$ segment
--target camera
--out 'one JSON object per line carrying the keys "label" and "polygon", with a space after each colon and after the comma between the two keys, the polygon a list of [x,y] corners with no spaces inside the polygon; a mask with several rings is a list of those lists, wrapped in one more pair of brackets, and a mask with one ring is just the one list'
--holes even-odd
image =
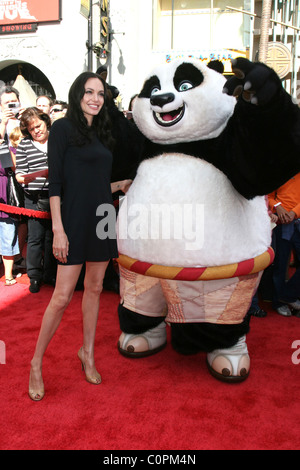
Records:
{"label": "camera", "polygon": [[7,105],[11,112],[16,115],[18,114],[20,108],[19,103],[20,102],[10,102],[12,103],[8,103],[8,105]]}

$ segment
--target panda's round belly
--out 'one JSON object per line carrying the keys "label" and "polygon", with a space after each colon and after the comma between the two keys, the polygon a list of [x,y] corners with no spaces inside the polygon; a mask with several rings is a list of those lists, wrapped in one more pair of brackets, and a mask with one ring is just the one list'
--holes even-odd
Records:
{"label": "panda's round belly", "polygon": [[137,176],[120,207],[118,219],[118,245],[120,253],[141,261],[169,266],[193,267],[200,266],[216,266],[239,262],[257,256],[268,249],[271,239],[270,222],[264,197],[257,197],[250,201],[242,197],[234,188],[226,176],[212,165],[202,160],[179,154],[169,154],[143,161],[138,170]]}

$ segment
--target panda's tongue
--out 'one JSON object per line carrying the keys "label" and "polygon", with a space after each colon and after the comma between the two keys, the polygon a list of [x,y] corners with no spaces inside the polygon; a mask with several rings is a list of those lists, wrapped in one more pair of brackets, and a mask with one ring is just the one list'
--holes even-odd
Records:
{"label": "panda's tongue", "polygon": [[166,113],[162,115],[163,122],[164,121],[169,122],[175,119],[177,117],[171,114]]}

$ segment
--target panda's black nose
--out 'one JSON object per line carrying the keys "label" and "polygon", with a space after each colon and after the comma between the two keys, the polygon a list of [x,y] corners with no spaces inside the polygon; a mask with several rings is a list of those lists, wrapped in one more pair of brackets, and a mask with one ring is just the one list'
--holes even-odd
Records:
{"label": "panda's black nose", "polygon": [[163,94],[154,94],[150,99],[150,103],[154,106],[158,106],[162,108],[165,105],[175,100],[175,95],[172,93],[165,93]]}

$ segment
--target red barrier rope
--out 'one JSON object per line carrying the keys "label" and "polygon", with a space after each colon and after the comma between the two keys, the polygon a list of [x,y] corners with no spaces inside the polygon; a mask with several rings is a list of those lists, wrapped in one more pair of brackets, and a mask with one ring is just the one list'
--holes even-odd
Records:
{"label": "red barrier rope", "polygon": [[50,219],[52,215],[48,212],[33,210],[12,206],[2,203],[0,203],[0,211],[2,211],[9,214],[16,215],[21,215],[25,216],[30,217],[45,219]]}
{"label": "red barrier rope", "polygon": [[[2,211],[9,214],[16,215],[21,215],[25,216],[30,217],[45,219],[50,219],[51,217],[51,213],[47,212],[40,211],[22,208],[17,207],[8,205],[3,203],[0,203],[0,211]],[[118,207],[119,201],[117,200],[113,202],[114,207]]]}

